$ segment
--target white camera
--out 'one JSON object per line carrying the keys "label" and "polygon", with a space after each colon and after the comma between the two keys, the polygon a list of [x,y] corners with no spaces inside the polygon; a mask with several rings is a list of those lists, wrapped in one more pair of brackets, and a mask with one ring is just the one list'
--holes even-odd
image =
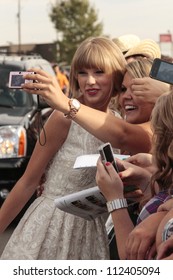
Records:
{"label": "white camera", "polygon": [[20,89],[22,84],[28,83],[32,83],[34,82],[33,80],[29,80],[25,79],[24,78],[23,76],[27,74],[34,74],[34,72],[18,71],[12,72],[14,71],[10,72],[9,79],[9,88]]}

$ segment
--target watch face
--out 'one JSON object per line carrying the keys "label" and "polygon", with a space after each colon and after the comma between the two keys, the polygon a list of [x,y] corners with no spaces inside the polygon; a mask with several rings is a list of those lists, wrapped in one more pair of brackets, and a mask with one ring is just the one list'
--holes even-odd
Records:
{"label": "watch face", "polygon": [[78,110],[80,107],[80,102],[78,100],[74,99],[72,101],[72,105]]}

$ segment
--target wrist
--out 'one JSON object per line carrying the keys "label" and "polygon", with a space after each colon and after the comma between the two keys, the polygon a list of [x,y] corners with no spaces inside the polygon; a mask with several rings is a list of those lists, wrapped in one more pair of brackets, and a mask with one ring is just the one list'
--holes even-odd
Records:
{"label": "wrist", "polygon": [[71,99],[66,96],[64,94],[62,98],[61,96],[61,101],[59,106],[57,107],[57,111],[58,110],[65,114],[69,112],[69,100]]}
{"label": "wrist", "polygon": [[68,118],[69,119],[74,119],[79,110],[81,106],[81,104],[77,99],[71,98],[72,99],[68,99],[68,112],[66,112],[64,113],[64,117]]}

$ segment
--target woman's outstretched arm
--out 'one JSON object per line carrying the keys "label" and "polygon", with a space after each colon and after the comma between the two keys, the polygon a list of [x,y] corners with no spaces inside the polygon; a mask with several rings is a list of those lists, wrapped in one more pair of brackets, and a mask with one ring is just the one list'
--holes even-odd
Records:
{"label": "woman's outstretched arm", "polygon": [[[151,141],[152,133],[150,127],[150,122],[139,125],[135,124],[130,124],[123,120],[118,118],[113,115],[102,112],[81,104],[81,106],[78,112],[75,116],[74,121],[76,122],[92,134],[104,142],[109,141],[113,147],[130,152],[131,154],[135,154],[139,152],[149,152],[151,148]],[[38,74],[29,74],[24,77],[27,79],[36,80],[38,83],[27,83],[23,85],[23,89],[29,93],[41,95],[45,100],[51,107],[60,111],[64,113],[68,113],[70,109],[68,104],[69,98],[65,96],[61,90],[55,77],[52,76],[42,70],[38,69],[30,69]]]}

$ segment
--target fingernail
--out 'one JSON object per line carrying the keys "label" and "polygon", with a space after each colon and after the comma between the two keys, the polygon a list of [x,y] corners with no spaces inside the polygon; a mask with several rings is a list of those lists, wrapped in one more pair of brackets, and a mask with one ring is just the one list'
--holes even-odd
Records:
{"label": "fingernail", "polygon": [[112,164],[110,162],[106,162],[105,165],[108,166]]}

